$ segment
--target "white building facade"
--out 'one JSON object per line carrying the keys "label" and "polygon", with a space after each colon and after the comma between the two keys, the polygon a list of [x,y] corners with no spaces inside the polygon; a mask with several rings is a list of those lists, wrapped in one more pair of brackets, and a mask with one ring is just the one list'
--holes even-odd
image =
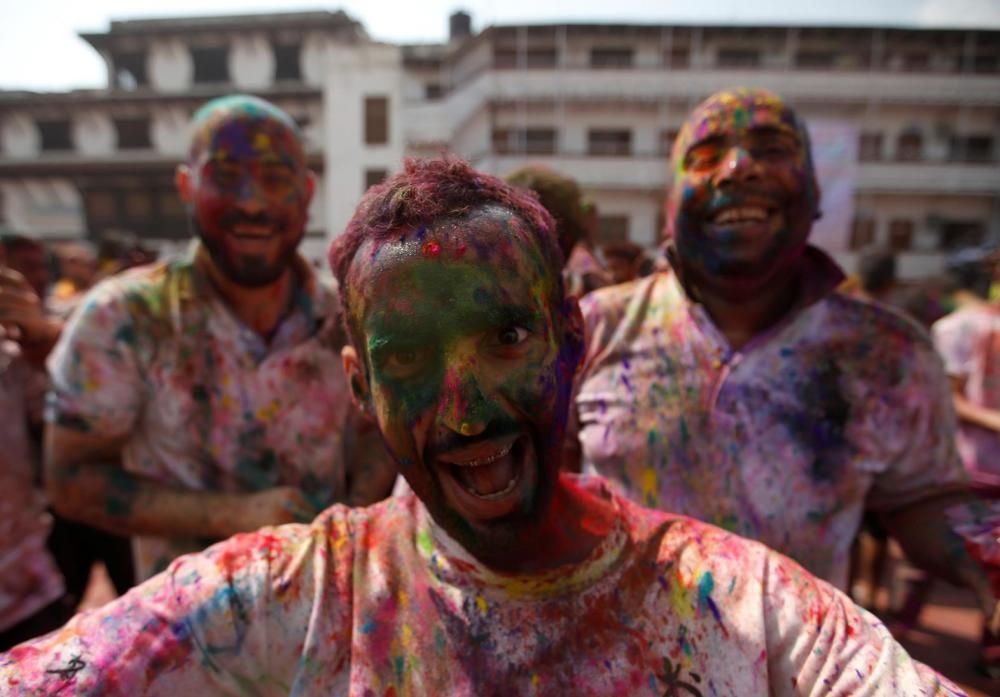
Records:
{"label": "white building facade", "polygon": [[743,85],[771,88],[791,102],[810,123],[824,190],[824,217],[815,237],[851,268],[858,252],[875,246],[896,252],[904,279],[936,274],[950,251],[1000,238],[1000,31],[788,26],[782,27],[603,25],[496,26],[472,33],[469,15],[453,14],[448,44],[401,46],[371,41],[359,24],[342,13],[296,13],[254,16],[113,22],[109,32],[84,36],[109,63],[107,90],[53,94],[0,93],[0,210],[7,228],[57,239],[97,236],[108,228],[131,230],[144,239],[172,241],[187,235],[171,175],[186,146],[186,123],[194,108],[211,97],[232,92],[257,93],[289,111],[304,127],[311,163],[320,178],[305,249],[310,256],[320,257],[326,240],[342,230],[363,191],[400,167],[403,157],[455,153],[500,176],[527,163],[541,163],[578,179],[600,211],[602,239],[629,239],[652,248],[659,241],[669,176],[668,153],[677,130],[693,106],[718,89]]}

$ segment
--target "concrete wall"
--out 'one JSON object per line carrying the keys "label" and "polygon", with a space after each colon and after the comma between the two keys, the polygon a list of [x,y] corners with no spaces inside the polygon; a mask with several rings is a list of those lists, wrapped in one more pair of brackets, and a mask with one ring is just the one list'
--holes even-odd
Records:
{"label": "concrete wall", "polygon": [[152,86],[155,90],[165,92],[182,92],[188,89],[192,84],[194,68],[192,57],[187,46],[178,39],[153,39],[149,45],[149,55],[148,59],[149,77]]}
{"label": "concrete wall", "polygon": [[[364,43],[351,45],[330,45],[326,52],[326,80],[324,84],[324,109],[327,234],[334,237],[342,232],[364,190],[364,174],[366,169],[384,169],[390,172],[399,170],[404,153],[403,124],[403,77],[400,48],[388,44]],[[389,144],[368,146],[364,142],[364,104],[366,96],[384,96],[389,98]]]}
{"label": "concrete wall", "polygon": [[244,34],[234,38],[229,52],[228,61],[230,75],[236,87],[242,90],[250,91],[265,88],[274,83],[275,60],[273,50],[267,36],[263,34]]}

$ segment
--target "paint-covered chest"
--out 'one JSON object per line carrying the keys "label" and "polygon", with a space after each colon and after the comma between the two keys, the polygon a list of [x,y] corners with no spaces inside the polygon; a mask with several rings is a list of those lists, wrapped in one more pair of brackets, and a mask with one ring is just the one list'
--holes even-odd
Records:
{"label": "paint-covered chest", "polygon": [[520,599],[493,589],[476,591],[437,584],[418,572],[405,587],[389,585],[365,595],[362,607],[355,608],[350,693],[359,697],[391,695],[653,695],[767,694],[768,667],[760,649],[767,644],[759,614],[760,600],[734,577],[714,578],[711,570],[681,572],[651,559],[629,565],[589,589],[550,599]]}
{"label": "paint-covered chest", "polygon": [[327,485],[337,479],[331,475],[340,470],[342,434],[349,401],[339,355],[314,337],[271,352],[259,361],[235,335],[204,331],[188,333],[157,346],[145,368],[146,398],[136,435],[136,466],[162,467],[194,485],[199,484],[255,490],[281,483],[301,484],[304,477],[321,477]]}

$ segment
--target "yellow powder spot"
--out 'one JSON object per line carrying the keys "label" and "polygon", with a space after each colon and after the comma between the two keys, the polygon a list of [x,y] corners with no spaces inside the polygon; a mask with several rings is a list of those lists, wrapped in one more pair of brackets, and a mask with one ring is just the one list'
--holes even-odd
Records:
{"label": "yellow powder spot", "polygon": [[413,633],[411,625],[405,623],[402,629],[402,642],[403,646],[406,651],[410,651],[412,647],[413,641]]}
{"label": "yellow powder spot", "polygon": [[652,467],[648,467],[643,469],[640,482],[642,501],[656,501],[658,491],[656,470]]}
{"label": "yellow powder spot", "polygon": [[488,605],[485,599],[481,596],[476,596],[476,604],[481,614],[486,614],[488,610]]}
{"label": "yellow powder spot", "polygon": [[537,689],[540,684],[540,677],[538,673],[533,673],[531,679],[531,683],[533,688]]}
{"label": "yellow powder spot", "polygon": [[676,575],[671,578],[671,603],[682,618],[689,619],[694,616],[694,607],[691,601],[688,591],[679,575]]}
{"label": "yellow powder spot", "polygon": [[254,144],[254,148],[258,150],[265,150],[270,149],[271,145],[271,141],[269,136],[265,133],[259,133],[255,135]]}
{"label": "yellow powder spot", "polygon": [[400,591],[398,597],[399,606],[400,610],[405,610],[408,606],[408,594],[404,591]]}

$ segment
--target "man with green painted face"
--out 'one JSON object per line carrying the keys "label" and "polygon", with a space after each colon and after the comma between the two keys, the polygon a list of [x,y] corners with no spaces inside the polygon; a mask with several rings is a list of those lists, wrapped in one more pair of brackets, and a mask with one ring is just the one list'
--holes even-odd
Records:
{"label": "man with green painted face", "polygon": [[820,193],[804,121],[778,96],[765,90],[741,89],[715,94],[695,109],[675,140],[667,216],[670,271],[593,293],[582,303],[589,341],[575,404],[584,469],[605,475],[623,492],[644,505],[690,515],[760,541],[794,558],[819,577],[846,588],[849,550],[866,509],[878,514],[913,561],[973,590],[995,628],[1000,620],[988,581],[949,528],[943,511],[970,498],[954,443],[955,421],[944,370],[925,331],[886,307],[836,292],[844,274],[827,255],[807,241],[820,209]]}
{"label": "man with green painted face", "polygon": [[[204,548],[209,542],[266,525],[309,519],[335,500],[372,501],[384,491],[360,497],[362,486],[375,484],[367,473],[348,479],[345,450],[352,442],[350,401],[339,358],[342,339],[335,292],[323,284],[297,252],[305,231],[314,184],[294,121],[274,105],[250,96],[228,96],[207,103],[194,115],[188,160],[177,168],[176,183],[197,240],[186,255],[114,276],[92,290],[68,325],[49,362],[52,384],[47,433],[48,491],[58,512],[115,532],[135,535],[137,574],[146,579],[180,554]],[[351,464],[368,463],[378,452],[373,449]]]}
{"label": "man with green painted face", "polygon": [[532,195],[454,161],[407,162],[404,171],[368,192],[331,253],[351,340],[341,351],[355,401],[373,420],[413,492],[364,509],[331,508],[309,525],[288,525],[240,536],[175,562],[169,570],[105,609],[75,619],[60,633],[16,648],[0,658],[0,680],[13,694],[141,695],[172,694],[501,696],[505,695],[778,695],[793,694],[954,695],[955,686],[908,657],[879,622],[788,559],[707,524],[643,508],[611,493],[601,480],[560,473],[573,372],[582,352],[581,320],[575,300],[565,297],[553,220]]}

